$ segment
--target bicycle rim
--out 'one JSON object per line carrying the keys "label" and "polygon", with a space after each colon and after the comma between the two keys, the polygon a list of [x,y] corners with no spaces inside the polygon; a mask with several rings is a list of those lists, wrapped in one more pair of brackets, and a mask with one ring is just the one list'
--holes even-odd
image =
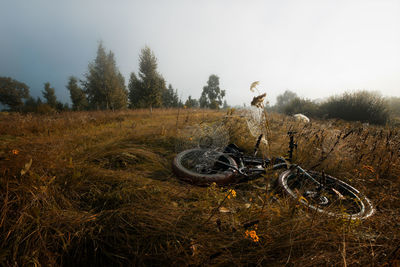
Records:
{"label": "bicycle rim", "polygon": [[306,172],[318,181],[323,177],[325,185],[321,186],[313,181],[305,175],[295,170],[287,170],[281,174],[278,181],[284,192],[285,192],[305,206],[312,210],[331,216],[353,219],[364,219],[372,215],[374,211],[371,201],[361,194],[358,190],[346,183],[334,177],[316,172]]}
{"label": "bicycle rim", "polygon": [[220,152],[207,149],[196,148],[183,151],[176,156],[173,162],[173,169],[179,178],[186,181],[197,184],[209,184],[214,182],[218,184],[226,184],[231,182],[235,176],[235,172],[233,168],[229,167],[230,165],[237,169],[237,164],[233,158]]}

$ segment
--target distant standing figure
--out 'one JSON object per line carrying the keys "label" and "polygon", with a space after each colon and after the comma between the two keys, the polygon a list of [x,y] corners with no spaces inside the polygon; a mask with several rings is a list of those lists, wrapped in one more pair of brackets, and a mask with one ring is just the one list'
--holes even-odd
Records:
{"label": "distant standing figure", "polygon": [[292,116],[298,121],[304,122],[305,123],[309,123],[310,121],[310,119],[306,116],[302,114],[298,113],[300,114],[296,114]]}

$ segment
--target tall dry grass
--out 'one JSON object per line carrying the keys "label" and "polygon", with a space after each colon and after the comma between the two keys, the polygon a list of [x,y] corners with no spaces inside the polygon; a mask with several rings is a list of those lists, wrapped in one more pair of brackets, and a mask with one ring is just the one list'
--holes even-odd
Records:
{"label": "tall dry grass", "polygon": [[[75,112],[46,116],[7,114],[0,114],[0,206],[0,264],[7,266],[35,265],[40,266],[75,265],[94,266],[133,265],[246,265],[276,266],[361,265],[386,266],[399,264],[400,235],[399,220],[400,211],[399,128],[378,127],[332,120],[300,124],[285,116],[276,114],[270,115],[270,145],[263,147],[262,154],[270,156],[284,155],[288,150],[286,133],[289,129],[297,131],[298,148],[295,154],[295,161],[310,169],[323,170],[350,183],[367,195],[375,204],[378,212],[366,221],[350,221],[322,216],[308,211],[269,187],[277,177],[277,173],[272,173],[251,182],[223,187],[198,187],[178,181],[171,171],[170,165],[175,153],[174,144],[180,140],[177,129],[190,125],[220,121],[225,116],[223,112],[182,110],[145,110],[110,112]],[[240,118],[231,117],[225,124],[231,135],[231,140],[250,151],[255,141]],[[231,189],[235,190],[236,196],[232,196]]]}

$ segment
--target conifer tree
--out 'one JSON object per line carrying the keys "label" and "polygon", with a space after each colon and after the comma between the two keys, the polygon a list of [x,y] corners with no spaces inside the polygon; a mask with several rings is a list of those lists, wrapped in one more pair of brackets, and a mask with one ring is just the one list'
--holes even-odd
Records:
{"label": "conifer tree", "polygon": [[197,108],[199,107],[199,103],[197,99],[193,99],[189,94],[189,96],[185,103],[185,106],[189,108]]}
{"label": "conifer tree", "polygon": [[179,98],[177,89],[175,89],[175,91],[173,95],[173,100],[172,104],[174,108],[175,106],[175,108],[180,106],[180,103],[182,106],[182,102]]}
{"label": "conifer tree", "polygon": [[179,99],[177,92],[177,90],[174,90],[171,84],[169,84],[168,89],[163,90],[162,99],[162,105],[167,108],[178,107]]}
{"label": "conifer tree", "polygon": [[42,91],[42,94],[46,101],[46,105],[47,104],[52,108],[56,108],[57,103],[57,99],[55,93],[55,89],[51,87],[49,82],[46,82],[44,85],[44,91]]}
{"label": "conifer tree", "polygon": [[135,108],[156,107],[160,107],[162,104],[162,97],[164,90],[167,90],[165,80],[157,71],[157,60],[154,54],[149,47],[145,46],[141,51],[141,53],[139,56],[139,69],[138,76],[134,73],[132,73],[130,78],[129,85],[129,95],[131,107]]}
{"label": "conifer tree", "polygon": [[79,87],[77,83],[77,79],[73,76],[72,75],[69,79],[68,85],[66,86],[70,93],[70,97],[72,102],[73,107],[72,105],[73,110],[78,110],[78,111],[86,109],[88,104],[87,101],[86,96],[83,90]]}
{"label": "conifer tree", "polygon": [[113,52],[111,51],[107,54],[101,42],[98,47],[96,59],[90,63],[89,62],[88,71],[85,75],[86,80],[83,83],[90,107],[93,109],[118,109],[125,108],[127,104],[127,91],[126,91],[124,78],[117,67]]}
{"label": "conifer tree", "polygon": [[142,85],[141,83],[134,72],[132,72],[130,76],[129,84],[128,84],[130,108],[139,108],[144,106],[144,103],[142,103],[143,96],[142,95],[143,91],[141,87]]}

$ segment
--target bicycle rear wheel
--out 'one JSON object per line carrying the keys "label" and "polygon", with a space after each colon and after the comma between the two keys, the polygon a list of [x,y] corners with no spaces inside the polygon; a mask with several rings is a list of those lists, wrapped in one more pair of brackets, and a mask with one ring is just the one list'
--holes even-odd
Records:
{"label": "bicycle rear wheel", "polygon": [[282,172],[278,178],[278,182],[284,192],[304,205],[313,210],[327,215],[352,219],[364,219],[372,215],[374,211],[371,201],[360,193],[358,190],[346,183],[332,176],[312,171],[307,171],[316,181],[311,180],[307,175],[296,169],[293,169]]}
{"label": "bicycle rear wheel", "polygon": [[186,150],[178,154],[174,159],[172,165],[174,173],[182,180],[199,185],[206,185],[214,182],[220,185],[224,184],[228,184],[234,181],[236,176],[235,168],[237,168],[237,164],[233,158],[223,153],[213,150],[198,148]]}

